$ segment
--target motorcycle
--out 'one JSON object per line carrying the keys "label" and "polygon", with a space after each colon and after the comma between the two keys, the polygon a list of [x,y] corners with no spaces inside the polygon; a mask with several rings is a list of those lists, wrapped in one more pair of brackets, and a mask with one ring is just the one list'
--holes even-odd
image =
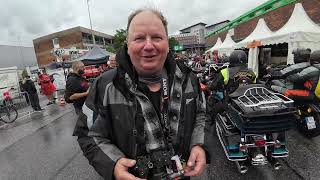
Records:
{"label": "motorcycle", "polygon": [[293,104],[294,101],[281,94],[270,91],[263,84],[249,84],[248,80],[239,78],[239,82],[244,82],[239,84],[239,87],[231,94],[226,94],[227,107],[224,112],[216,114],[216,132],[223,149],[228,160],[235,162],[236,166],[241,174],[246,173],[251,165],[255,166],[271,164],[275,170],[279,170],[281,165],[278,159],[288,157],[289,153],[286,140],[285,133],[287,131],[293,127],[294,123],[296,109]]}
{"label": "motorcycle", "polygon": [[[296,115],[296,126],[300,133],[304,135],[304,136],[308,138],[312,138],[317,136],[320,135],[320,109],[319,102],[315,96],[311,95],[312,96],[303,97],[299,97],[297,96],[291,97],[294,101],[294,106],[296,107],[297,111],[295,115]],[[271,88],[272,86],[273,85],[277,85],[281,82],[283,87],[287,87],[291,85],[288,85],[284,80],[280,81],[275,84],[273,81],[269,82]],[[275,87],[273,89],[276,91]]]}
{"label": "motorcycle", "polygon": [[309,138],[312,138],[317,136],[320,135],[320,108],[318,103],[312,103],[300,104],[296,103],[296,106],[298,110],[297,113],[297,126],[299,131],[304,135]]}

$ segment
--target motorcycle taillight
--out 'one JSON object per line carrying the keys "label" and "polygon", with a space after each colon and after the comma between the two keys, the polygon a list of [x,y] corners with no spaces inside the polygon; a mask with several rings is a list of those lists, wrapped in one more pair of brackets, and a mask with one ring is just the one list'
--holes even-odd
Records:
{"label": "motorcycle taillight", "polygon": [[244,152],[248,151],[247,150],[247,146],[243,144],[240,144],[239,147],[239,151]]}
{"label": "motorcycle taillight", "polygon": [[264,139],[258,139],[255,141],[255,145],[259,147],[261,147],[265,145],[266,143]]}

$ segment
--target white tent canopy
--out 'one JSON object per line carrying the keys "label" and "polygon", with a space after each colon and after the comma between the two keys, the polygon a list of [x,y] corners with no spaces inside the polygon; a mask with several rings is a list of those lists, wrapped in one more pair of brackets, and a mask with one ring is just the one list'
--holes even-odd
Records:
{"label": "white tent canopy", "polygon": [[217,46],[218,53],[221,57],[221,55],[225,55],[229,56],[233,51],[235,48],[235,44],[236,44],[232,39],[229,33],[226,36],[226,37],[223,43],[218,47]]}
{"label": "white tent canopy", "polygon": [[288,43],[288,56],[287,63],[293,63],[293,56],[292,51],[297,48],[309,48],[312,50],[320,50],[320,26],[313,22],[307,14],[304,9],[301,3],[297,3],[290,18],[284,26],[280,29],[272,34],[270,38],[263,40],[264,45],[284,43]]}
{"label": "white tent canopy", "polygon": [[[244,47],[249,43],[253,42],[255,40],[260,40],[260,41],[264,39],[269,38],[271,37],[273,33],[272,32],[266,24],[265,20],[262,18],[260,18],[256,26],[256,27],[251,34],[244,39],[235,45],[239,48]],[[262,44],[264,44],[263,41]]]}
{"label": "white tent canopy", "polygon": [[206,53],[209,52],[211,53],[215,50],[217,50],[218,46],[219,48],[222,43],[221,39],[220,38],[219,36],[218,38],[215,45],[213,47],[206,51]]}
{"label": "white tent canopy", "polygon": [[[272,36],[273,32],[270,30],[265,21],[263,18],[260,18],[255,28],[252,33],[243,40],[235,45],[239,48],[242,47],[244,47],[255,40],[257,41],[261,41],[262,44],[264,44],[264,39],[269,38]],[[249,49],[248,60],[248,68],[252,69],[255,73],[257,76],[258,74],[258,63],[259,65],[258,58],[259,52],[258,48],[251,48]]]}

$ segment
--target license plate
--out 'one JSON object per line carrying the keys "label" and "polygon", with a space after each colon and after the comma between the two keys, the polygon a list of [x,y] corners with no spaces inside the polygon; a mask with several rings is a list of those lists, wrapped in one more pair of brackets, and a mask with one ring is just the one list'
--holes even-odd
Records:
{"label": "license plate", "polygon": [[316,128],[316,124],[314,118],[315,117],[305,117],[305,118],[307,125],[308,130],[315,129]]}

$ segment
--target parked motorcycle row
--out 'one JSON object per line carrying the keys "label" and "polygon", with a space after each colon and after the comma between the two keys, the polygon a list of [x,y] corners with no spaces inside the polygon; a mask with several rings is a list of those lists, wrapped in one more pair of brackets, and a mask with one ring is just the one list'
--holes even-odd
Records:
{"label": "parked motorcycle row", "polygon": [[197,75],[201,83],[201,88],[205,93],[207,101],[207,112],[211,119],[213,126],[215,126],[216,133],[227,159],[235,163],[240,173],[246,173],[251,166],[262,166],[270,163],[275,170],[281,169],[280,159],[288,157],[289,151],[287,147],[286,132],[293,128],[297,128],[306,138],[312,138],[320,134],[320,110],[318,92],[320,96],[319,70],[318,61],[320,64],[320,51],[311,52],[310,50],[301,49],[297,49],[294,53],[295,65],[277,66],[268,66],[267,70],[268,74],[257,78],[253,72],[245,68],[246,55],[241,59],[239,64],[233,65],[231,55],[238,58],[242,55],[237,50],[230,55],[229,62],[219,63],[220,64],[194,62],[190,61],[186,63]]}

